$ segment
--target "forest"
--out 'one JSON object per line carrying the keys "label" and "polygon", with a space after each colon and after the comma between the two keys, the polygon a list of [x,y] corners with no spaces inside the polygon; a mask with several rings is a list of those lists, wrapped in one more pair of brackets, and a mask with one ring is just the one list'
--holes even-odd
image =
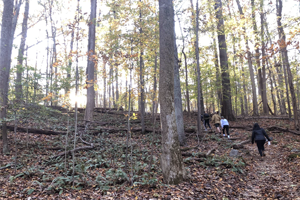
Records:
{"label": "forest", "polygon": [[[300,109],[300,75],[299,71],[300,53],[300,0],[70,0],[66,1],[50,0],[1,0],[0,5],[1,30],[0,47],[0,199],[153,199],[300,199],[300,175],[299,171],[300,141],[299,119]],[[258,139],[259,133],[263,138]]]}

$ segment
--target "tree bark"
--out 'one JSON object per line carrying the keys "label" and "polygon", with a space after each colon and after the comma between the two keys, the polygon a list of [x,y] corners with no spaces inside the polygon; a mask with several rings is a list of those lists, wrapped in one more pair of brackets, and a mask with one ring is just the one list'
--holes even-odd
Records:
{"label": "tree bark", "polygon": [[173,7],[172,0],[159,0],[159,21],[160,43],[160,68],[159,91],[161,110],[161,118],[162,140],[162,144],[161,163],[164,181],[165,183],[170,184],[178,184],[183,181],[184,171],[184,166],[182,160],[178,138],[174,105],[174,66],[175,60],[174,53],[175,40],[174,19],[174,12]]}
{"label": "tree bark", "polygon": [[6,117],[6,111],[8,100],[9,77],[11,60],[12,46],[13,30],[13,26],[12,22],[13,18],[13,13],[14,5],[13,0],[3,0],[3,8],[2,21],[1,32],[0,55],[0,110],[0,119],[4,121],[2,121],[2,130],[3,150],[3,154],[7,154],[9,151],[8,143],[7,134],[6,124],[4,120]]}
{"label": "tree bark", "polygon": [[289,62],[287,49],[286,38],[281,21],[282,15],[282,9],[283,5],[282,4],[282,0],[276,0],[277,20],[278,29],[279,37],[279,42],[280,50],[282,54],[283,65],[284,65],[287,71],[288,79],[289,86],[292,98],[293,111],[294,115],[294,125],[296,130],[299,130],[297,107],[297,102],[295,93],[294,88],[293,81],[293,77],[291,71]]}
{"label": "tree bark", "polygon": [[22,81],[22,74],[24,70],[23,65],[24,56],[24,52],[27,35],[27,24],[29,12],[29,0],[26,0],[24,15],[22,26],[22,33],[20,46],[18,56],[18,61],[16,77],[17,77],[16,80],[15,87],[16,99],[20,99],[19,100],[23,98]]}
{"label": "tree bark", "polygon": [[228,65],[227,49],[225,36],[224,27],[224,23],[222,13],[222,4],[221,0],[215,0],[215,3],[216,17],[218,21],[217,29],[218,31],[219,54],[220,58],[222,83],[222,114],[226,119],[231,120],[235,120],[235,118],[232,112],[231,93],[230,81]]}
{"label": "tree bark", "polygon": [[94,70],[95,62],[94,58],[95,54],[95,31],[96,17],[97,1],[95,0],[91,0],[91,10],[89,26],[89,30],[88,49],[88,53],[87,74],[87,84],[86,82],[87,88],[87,101],[86,106],[85,115],[84,119],[87,121],[93,121],[93,112],[95,104],[95,99],[94,101],[95,96],[94,85]]}

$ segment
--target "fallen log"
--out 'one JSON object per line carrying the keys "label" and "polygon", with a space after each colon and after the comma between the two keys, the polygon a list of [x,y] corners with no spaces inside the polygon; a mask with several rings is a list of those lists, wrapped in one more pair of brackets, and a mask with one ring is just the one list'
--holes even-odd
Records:
{"label": "fallen log", "polygon": [[[54,131],[48,130],[38,129],[28,128],[28,133],[40,134],[49,135],[64,135],[67,133],[65,132]],[[17,132],[27,132],[27,128],[19,127],[17,127]],[[9,131],[14,131],[14,126],[10,126],[8,125],[6,126]],[[3,127],[1,126],[0,126],[1,128]]]}
{"label": "fallen log", "polygon": [[184,162],[184,163],[188,163],[186,164],[191,163],[194,161],[200,162],[204,162],[205,160],[205,158],[187,158],[189,159],[185,159]]}
{"label": "fallen log", "polygon": [[243,129],[247,131],[252,131],[252,127],[248,126],[230,126],[230,129]]}
{"label": "fallen log", "polygon": [[181,155],[186,157],[190,157],[194,155],[191,153],[182,152]]}
{"label": "fallen log", "polygon": [[237,140],[242,139],[240,137],[236,137],[236,138],[231,137],[227,139],[232,140]]}
{"label": "fallen log", "polygon": [[69,154],[74,153],[78,151],[86,150],[90,150],[95,148],[95,146],[82,146],[84,147],[75,148],[77,149],[70,150],[66,152],[62,152],[59,154],[55,156],[51,157],[51,159],[54,159],[58,157],[62,156],[66,154],[68,155]]}
{"label": "fallen log", "polygon": [[[283,120],[289,120],[289,118],[285,116],[280,116],[282,117],[278,116],[274,117],[276,116],[250,116],[248,117],[238,116],[237,119],[251,120],[260,119],[268,119]],[[293,118],[290,119],[293,120]]]}
{"label": "fallen log", "polygon": [[299,133],[295,131],[290,130],[286,128],[286,129],[274,126],[270,127],[265,128],[270,131],[275,131],[288,132],[292,133],[296,135],[299,135],[300,137],[300,133]]}
{"label": "fallen log", "polygon": [[[101,128],[97,131],[94,132],[100,132],[98,131],[102,132],[115,133],[124,131],[126,132],[129,130],[125,128],[118,129],[116,128],[117,129],[105,128]],[[131,129],[131,132],[141,132],[142,130],[142,128],[135,128]],[[145,127],[145,132],[153,132],[153,130],[146,128]],[[158,132],[160,132],[159,130]]]}
{"label": "fallen log", "polygon": [[198,144],[197,146],[191,147],[189,147],[181,148],[181,152],[184,151],[188,151],[189,150],[198,148]]}
{"label": "fallen log", "polygon": [[65,148],[61,147],[48,147],[44,149],[51,150],[63,150]]}
{"label": "fallen log", "polygon": [[183,130],[187,133],[196,133],[197,132],[195,128],[188,128]]}
{"label": "fallen log", "polygon": [[232,147],[234,149],[241,149],[245,147],[243,145],[247,143],[250,143],[251,141],[251,139],[246,140],[239,143],[233,144]]}

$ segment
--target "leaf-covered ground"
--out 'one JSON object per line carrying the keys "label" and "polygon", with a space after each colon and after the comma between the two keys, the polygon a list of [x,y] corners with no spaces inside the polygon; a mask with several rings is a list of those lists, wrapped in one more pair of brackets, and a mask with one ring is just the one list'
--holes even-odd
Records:
{"label": "leaf-covered ground", "polygon": [[[269,131],[269,135],[273,140],[270,146],[265,145],[267,155],[261,161],[255,144],[246,143],[238,150],[240,156],[235,158],[229,156],[233,145],[248,140],[251,134],[248,128],[257,120],[240,120],[229,123],[233,127],[248,127],[244,129],[230,128],[231,134],[231,140],[207,131],[199,146],[196,134],[188,130],[187,137],[188,143],[187,147],[182,147],[182,155],[189,174],[186,181],[176,186],[163,184],[159,161],[160,157],[160,135],[149,131],[153,128],[150,122],[146,119],[147,133],[143,135],[137,130],[140,126],[139,120],[133,120],[132,127],[133,132],[127,146],[127,133],[123,130],[127,129],[126,117],[120,114],[95,113],[95,121],[98,122],[85,127],[82,120],[84,114],[79,114],[79,134],[77,138],[76,148],[83,148],[75,152],[74,180],[72,176],[73,170],[72,154],[67,154],[66,159],[63,151],[73,150],[74,136],[74,122],[73,113],[70,122],[70,132],[68,136],[68,143],[66,147],[66,135],[60,135],[27,134],[18,131],[16,135],[9,133],[10,151],[9,155],[0,154],[0,199],[158,199],[277,199],[300,199],[300,176],[299,169],[300,137],[287,132]],[[66,131],[68,126],[68,118],[66,114],[57,113],[48,115],[45,119],[41,116],[32,117],[24,123],[20,116],[18,127],[27,127],[27,123],[33,128],[61,131]],[[275,126],[286,128],[292,127],[292,123],[287,120],[259,119],[260,125],[264,128]],[[185,118],[186,129],[191,130],[196,127],[195,119]],[[158,120],[156,129],[160,129]],[[2,151],[2,140],[0,140],[0,147]],[[127,159],[127,167],[124,166]],[[126,160],[126,151],[128,155]]]}

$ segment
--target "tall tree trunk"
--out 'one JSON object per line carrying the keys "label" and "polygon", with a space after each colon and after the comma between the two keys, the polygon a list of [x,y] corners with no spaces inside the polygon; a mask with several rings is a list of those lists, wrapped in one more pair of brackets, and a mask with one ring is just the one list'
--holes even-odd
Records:
{"label": "tall tree trunk", "polygon": [[88,54],[87,73],[87,84],[86,82],[87,88],[87,99],[86,106],[85,115],[84,119],[87,121],[92,121],[93,119],[93,110],[95,105],[95,101],[94,80],[94,70],[95,62],[94,64],[95,46],[95,30],[96,18],[97,0],[91,0],[91,10],[89,26],[88,50]]}
{"label": "tall tree trunk", "polygon": [[[249,46],[248,36],[246,32],[246,28],[245,26],[243,27],[244,33],[245,43],[247,51],[247,56],[248,64],[250,75],[252,91],[252,95],[253,109],[253,115],[258,115],[258,107],[257,100],[256,85],[254,77],[254,72],[252,64],[252,57]],[[241,6],[239,0],[236,0],[241,17],[242,18],[244,18],[244,14]]]}
{"label": "tall tree trunk", "polygon": [[189,119],[191,116],[190,100],[189,91],[188,76],[188,70],[187,65],[188,67],[187,62],[187,57],[184,51],[184,50],[183,48],[182,52],[184,56],[185,72],[185,80],[186,92],[186,96],[187,106]]}
{"label": "tall tree trunk", "polygon": [[265,63],[266,63],[265,59],[266,57],[265,52],[264,31],[264,15],[263,10],[264,0],[260,0],[260,9],[261,27],[261,34],[262,58],[262,71],[261,78],[262,90],[262,94],[263,110],[265,115],[268,115],[269,111],[268,106],[267,96],[266,81],[266,68]]}
{"label": "tall tree trunk", "polygon": [[109,72],[108,87],[108,98],[109,96],[108,100],[109,108],[111,108],[111,88],[112,84],[111,77],[111,68],[110,70],[111,66],[110,65]]}
{"label": "tall tree trunk", "polygon": [[[29,71],[27,59],[26,59],[25,63],[26,69],[26,103],[28,103],[29,95]],[[26,57],[28,57],[28,47],[27,45],[26,52]]]}
{"label": "tall tree trunk", "polygon": [[[234,73],[235,87],[236,91],[234,92],[236,92],[235,99],[235,111],[236,109],[235,113],[237,117],[238,115],[238,105],[237,101],[238,97],[238,89],[240,88],[240,84],[238,80],[236,70],[237,69],[236,62],[237,64],[236,59],[236,50],[235,46],[236,40],[235,36],[233,36],[233,62],[232,66],[234,70],[233,69]],[[242,100],[240,101],[241,105],[243,104]],[[242,111],[243,109],[243,108],[241,109]],[[244,112],[243,110],[242,115],[243,115],[243,111]]]}
{"label": "tall tree trunk", "polygon": [[182,160],[178,138],[174,105],[174,70],[175,56],[174,58],[175,50],[175,40],[174,19],[174,12],[172,2],[172,0],[159,0],[159,14],[160,50],[160,68],[159,91],[161,115],[162,144],[161,161],[162,170],[164,182],[168,184],[178,184],[183,181],[184,171],[184,166]]}
{"label": "tall tree trunk", "polygon": [[[99,94],[98,90],[99,92],[98,77],[98,63],[97,58],[94,59],[96,60],[94,70],[95,70],[94,73],[94,90],[95,94],[94,92],[95,97],[93,98],[95,98],[95,102],[94,106],[97,107],[99,107]],[[96,86],[96,90],[95,88]]]}
{"label": "tall tree trunk", "polygon": [[68,58],[68,66],[66,72],[67,70],[67,80],[66,95],[69,91],[70,93],[71,83],[71,76],[72,66],[73,52],[74,40],[75,30],[75,26],[72,26],[71,40],[70,45],[70,50]]}
{"label": "tall tree trunk", "polygon": [[110,73],[111,85],[112,99],[113,104],[113,108],[116,108],[115,94],[114,81],[114,74],[113,63],[110,68]]}
{"label": "tall tree trunk", "polygon": [[280,48],[282,55],[283,63],[286,68],[288,77],[288,81],[291,94],[292,98],[293,111],[294,115],[294,121],[295,129],[298,130],[299,130],[298,118],[297,109],[297,102],[295,93],[294,89],[292,72],[291,71],[289,62],[287,49],[286,46],[287,46],[286,42],[286,38],[281,21],[282,15],[282,0],[276,0],[277,20],[278,29],[279,37]]}
{"label": "tall tree trunk", "polygon": [[[54,26],[54,22],[52,16],[53,13],[52,12],[53,4],[54,0],[48,0],[49,4],[49,16],[51,25],[51,29],[53,44],[52,60],[51,69],[51,84],[52,94],[53,92],[55,96],[56,94],[58,81],[57,76],[57,67],[55,67],[54,77],[54,83],[52,86],[53,69],[53,65],[55,66],[57,61],[56,43],[56,27]],[[57,102],[55,102],[55,105],[57,105]],[[52,105],[52,100],[51,102],[51,107]]]}
{"label": "tall tree trunk", "polygon": [[216,17],[218,21],[217,29],[218,31],[219,54],[220,58],[221,67],[222,75],[221,73],[222,81],[222,114],[226,119],[231,120],[235,120],[235,118],[232,112],[231,93],[230,81],[228,65],[227,49],[225,36],[224,27],[224,23],[222,13],[222,4],[221,0],[215,0],[215,3]]}
{"label": "tall tree trunk", "polygon": [[[78,92],[78,83],[79,79],[78,64],[78,50],[79,52],[78,44],[78,40],[76,40],[76,60],[75,77],[75,95],[77,98]],[[75,126],[74,137],[73,149],[77,148],[76,147],[76,138],[78,131],[77,132],[78,124],[78,109],[77,107],[78,103],[76,98],[75,103],[75,121],[74,128]],[[80,0],[78,0],[77,5],[77,29],[76,38],[80,37],[79,36],[79,6]],[[74,187],[74,183],[75,167],[75,154],[73,151],[72,158],[72,169],[73,167],[72,174],[73,185]]]}
{"label": "tall tree trunk", "polygon": [[[142,134],[146,133],[145,132],[145,124],[144,120],[145,116],[145,97],[144,86],[145,88],[144,81],[144,62],[143,58],[144,54],[142,39],[143,34],[142,23],[142,10],[140,7],[139,14],[139,18],[140,26],[139,30],[140,38],[140,63],[139,61],[140,69],[140,108],[141,118]],[[140,4],[142,1],[143,0],[139,0]]]}
{"label": "tall tree trunk", "polygon": [[106,71],[106,61],[104,57],[103,59],[103,83],[104,87],[103,92],[103,106],[105,110],[106,106],[106,93],[107,89],[106,80],[107,76]]}
{"label": "tall tree trunk", "polygon": [[[259,89],[259,93],[263,102],[263,97],[262,90],[263,92],[262,78],[262,74],[260,62],[260,58],[259,45],[258,40],[259,42],[258,34],[258,30],[255,18],[255,5],[254,0],[251,0],[252,14],[252,19],[253,27],[255,38],[255,55],[256,65],[258,72],[257,78],[258,80]],[[263,104],[264,106],[264,103]]]}
{"label": "tall tree trunk", "polygon": [[279,90],[277,86],[276,81],[274,74],[275,73],[272,73],[272,77],[269,78],[273,78],[273,82],[276,89],[276,94],[278,102],[279,107],[280,109],[280,113],[283,114],[284,113],[282,109],[281,99],[280,98],[279,94]]}
{"label": "tall tree trunk", "polygon": [[[174,66],[174,98],[175,112],[176,118],[177,130],[179,138],[180,145],[182,146],[186,145],[184,127],[183,115],[182,106],[181,87],[180,83],[179,64],[177,48],[176,43],[176,38],[174,38],[174,55],[175,59]],[[176,37],[176,33],[174,33],[174,37]]]}
{"label": "tall tree trunk", "polygon": [[12,25],[14,5],[13,0],[3,0],[3,9],[1,29],[0,58],[0,110],[0,119],[4,121],[2,121],[2,130],[3,150],[3,154],[9,153],[9,149],[7,136],[7,132],[6,123],[4,120],[6,117],[6,111],[8,100],[9,77],[10,69],[11,58],[12,48],[12,41],[11,36],[13,39],[13,23]]}
{"label": "tall tree trunk", "polygon": [[[300,77],[298,77],[297,80],[297,90],[298,104],[298,109],[300,109],[300,82],[299,84]],[[296,71],[300,70],[299,69],[299,65],[296,66]]]}
{"label": "tall tree trunk", "polygon": [[23,98],[22,83],[22,74],[24,70],[23,65],[24,55],[24,51],[27,35],[27,24],[29,12],[29,0],[26,0],[24,15],[22,26],[22,36],[19,50],[18,57],[18,61],[16,77],[15,89],[16,95],[16,99],[20,99],[19,100]]}
{"label": "tall tree trunk", "polygon": [[[46,28],[47,45],[47,58],[46,75],[46,92],[45,96],[47,97],[49,93],[49,84],[50,80],[49,80],[51,76],[50,73],[51,75],[51,54],[49,46],[49,34],[47,29]],[[45,19],[46,27],[48,27],[47,12],[47,9],[45,5],[44,7],[44,15]],[[27,85],[26,102],[28,101],[28,87]],[[49,103],[47,99],[44,104],[45,104],[47,107]],[[50,70],[49,67],[49,61],[50,63]],[[51,87],[50,90],[51,92]]]}
{"label": "tall tree trunk", "polygon": [[198,0],[196,2],[196,11],[194,10],[193,5],[193,1],[191,0],[190,1],[192,9],[192,15],[194,19],[193,21],[194,31],[196,37],[194,45],[196,57],[197,66],[196,67],[197,85],[197,109],[198,107],[197,116],[197,128],[198,134],[201,138],[203,136],[201,128],[202,123],[201,120],[202,109],[203,100],[201,103],[201,94],[202,96],[201,87],[201,75],[199,57],[199,37],[198,33],[199,25],[199,11]]}
{"label": "tall tree trunk", "polygon": [[142,134],[146,133],[145,132],[145,124],[144,120],[145,112],[145,102],[144,97],[145,99],[144,95],[145,91],[144,93],[144,82],[143,67],[144,69],[143,62],[144,64],[143,59],[143,51],[141,51],[140,58],[140,64],[139,62],[140,66],[140,108],[141,118]]}
{"label": "tall tree trunk", "polygon": [[[15,0],[14,10],[13,12],[12,27],[12,35],[10,37],[10,43],[13,43],[14,37],[14,35],[16,28],[18,20],[19,14],[20,9],[23,2],[23,0]],[[5,1],[7,0],[2,0]]]}
{"label": "tall tree trunk", "polygon": [[153,90],[152,103],[152,120],[155,120],[155,113],[157,113],[155,109],[156,108],[158,107],[155,105],[157,101],[156,97],[157,99],[157,67],[158,63],[157,61],[158,59],[157,52],[155,52],[155,59],[154,74]]}
{"label": "tall tree trunk", "polygon": [[275,66],[277,73],[278,77],[279,87],[281,103],[282,110],[283,112],[281,113],[285,115],[287,113],[286,102],[285,98],[284,97],[284,93],[283,89],[284,87],[284,83],[283,79],[284,79],[282,70],[283,72],[282,65],[280,63],[276,63],[276,60],[275,62]]}
{"label": "tall tree trunk", "polygon": [[[241,77],[244,77],[243,79],[243,83],[241,88],[239,89],[243,90],[243,96],[241,96],[241,102],[243,102],[242,111],[242,115],[246,115],[247,117],[248,113],[248,108],[247,93],[245,77],[245,73],[244,66],[244,61],[243,56],[239,56],[240,59],[239,60],[241,67]],[[241,49],[241,42],[239,42],[239,49]]]}
{"label": "tall tree trunk", "polygon": [[119,88],[118,75],[119,77],[118,72],[118,65],[117,63],[115,72],[116,86],[116,100],[117,108],[119,108]]}
{"label": "tall tree trunk", "polygon": [[[274,68],[278,69],[277,70],[278,76],[278,82],[280,87],[277,87],[276,80],[274,74],[275,73],[272,73],[273,81],[274,85],[275,85],[277,97],[280,110],[281,115],[282,114],[286,114],[286,109],[285,100],[284,100],[282,88],[283,88],[283,81],[281,72],[279,75],[280,67],[279,69],[280,65],[277,64],[276,57],[277,56],[273,55],[274,63]],[[267,35],[270,45],[272,44],[271,37],[268,28],[268,23],[265,23],[265,26]],[[269,60],[270,66],[272,66],[270,61]],[[279,66],[277,67],[275,66]]]}
{"label": "tall tree trunk", "polygon": [[[217,105],[219,111],[220,109],[220,105],[222,98],[221,84],[220,73],[219,60],[217,50],[217,44],[215,38],[213,38],[214,54],[214,63],[216,71],[216,78],[217,98],[218,96],[217,101]],[[213,111],[215,111],[214,109]]]}
{"label": "tall tree trunk", "polygon": [[32,101],[35,105],[36,101],[36,95],[38,82],[37,77],[37,66],[38,56],[38,52],[36,52],[36,61],[34,71],[33,88],[34,93],[33,96]]}
{"label": "tall tree trunk", "polygon": [[187,57],[185,51],[185,36],[184,38],[183,33],[179,17],[178,18],[178,14],[177,16],[180,28],[182,39],[182,53],[184,57],[185,73],[185,81],[186,97],[186,101],[188,112],[189,119],[191,117],[190,106],[189,90],[188,86],[189,88],[188,80],[188,76],[187,61]]}
{"label": "tall tree trunk", "polygon": [[277,115],[277,111],[276,102],[275,93],[273,85],[272,74],[270,67],[268,65],[269,73],[270,85],[271,89],[271,93],[274,109],[274,115]]}
{"label": "tall tree trunk", "polygon": [[[283,68],[285,81],[286,93],[286,97],[287,99],[288,109],[289,118],[290,120],[292,116],[290,115],[292,115],[291,111],[290,98],[289,93],[288,80],[286,66],[285,67],[283,62]],[[281,52],[282,61],[282,63],[284,59]]]}

